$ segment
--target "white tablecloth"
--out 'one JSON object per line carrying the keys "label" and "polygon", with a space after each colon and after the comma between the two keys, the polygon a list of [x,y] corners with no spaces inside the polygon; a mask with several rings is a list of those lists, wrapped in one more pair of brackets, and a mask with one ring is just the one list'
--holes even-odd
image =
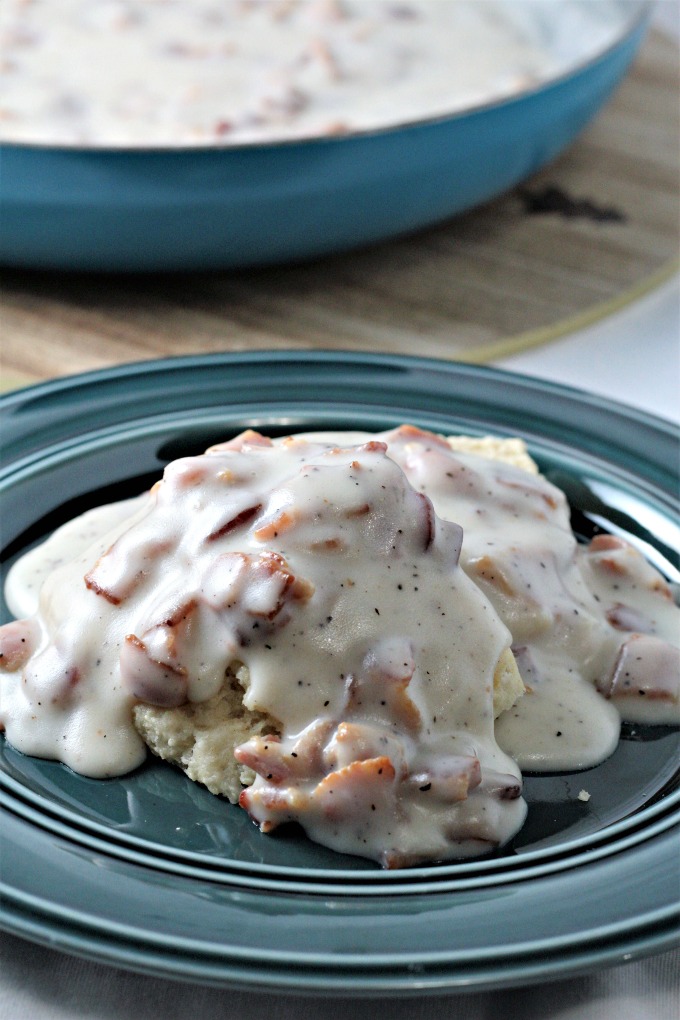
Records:
{"label": "white tablecloth", "polygon": [[6,936],[3,940],[2,978],[0,985],[0,1017],[4,1020],[204,1020],[336,1020],[343,1013],[353,1020],[527,1020],[679,1020],[678,977],[680,953],[666,953],[640,962],[632,962],[583,977],[514,990],[402,999],[352,999],[282,996],[209,988],[146,977],[68,957],[52,950],[35,948],[17,938]]}

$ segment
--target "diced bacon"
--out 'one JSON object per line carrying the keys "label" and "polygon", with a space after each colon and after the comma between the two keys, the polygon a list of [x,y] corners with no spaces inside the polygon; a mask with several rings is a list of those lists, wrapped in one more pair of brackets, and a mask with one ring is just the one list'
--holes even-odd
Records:
{"label": "diced bacon", "polygon": [[659,577],[654,579],[649,583],[648,587],[650,591],[662,597],[668,601],[673,602],[674,600],[673,592],[669,584],[667,584],[663,578]]}
{"label": "diced bacon", "polygon": [[282,510],[272,519],[264,523],[253,531],[253,535],[258,541],[267,542],[291,530],[300,524],[301,518],[299,513],[286,510]]}
{"label": "diced bacon", "polygon": [[194,488],[203,484],[208,476],[208,469],[204,459],[196,457],[186,457],[172,462],[166,468],[164,474],[164,482],[168,482],[178,491]]}
{"label": "diced bacon", "polygon": [[622,644],[612,673],[598,684],[598,690],[606,697],[614,700],[641,699],[669,702],[675,704],[680,703],[680,649],[653,635],[633,634]]}
{"label": "diced bacon", "polygon": [[592,538],[588,546],[588,553],[599,553],[599,552],[625,549],[629,548],[629,543],[620,538],[610,534],[601,534]]}
{"label": "diced bacon", "polygon": [[467,566],[467,572],[476,577],[486,582],[502,594],[508,597],[514,597],[517,593],[501,568],[490,556],[487,555],[469,560]]}
{"label": "diced bacon", "polygon": [[358,710],[367,717],[396,722],[408,732],[414,733],[418,731],[422,722],[421,713],[407,691],[415,670],[412,645],[408,639],[394,638],[377,643],[365,658],[360,672],[349,679],[347,709],[349,715]]}
{"label": "diced bacon", "polygon": [[247,586],[242,595],[242,604],[245,611],[251,615],[273,620],[282,609],[287,598],[304,601],[310,598],[314,590],[313,585],[304,579],[296,577],[290,570],[284,558],[274,552],[266,551],[252,565],[250,574],[247,580]]}
{"label": "diced bacon", "polygon": [[630,557],[638,554],[628,542],[615,536],[602,534],[594,537],[588,545],[585,555],[594,568],[605,574],[611,574],[617,576],[626,576],[629,572]]}
{"label": "diced bacon", "polygon": [[486,770],[483,777],[483,788],[486,793],[500,800],[513,800],[517,799],[521,796],[522,788],[522,782],[513,775],[501,773],[490,770]]}
{"label": "diced bacon", "polygon": [[108,587],[101,583],[97,576],[102,560],[100,557],[92,571],[88,572],[84,577],[85,586],[99,596],[104,598],[113,605],[119,605],[123,600],[123,596],[115,593],[110,586]]}
{"label": "diced bacon", "polygon": [[118,606],[128,599],[145,579],[152,563],[170,551],[173,544],[170,540],[161,540],[151,535],[141,540],[138,535],[129,538],[130,532],[122,536],[98,559],[93,568],[85,574],[84,581],[87,588],[113,605]]}
{"label": "diced bacon", "polygon": [[208,605],[217,609],[223,609],[235,603],[239,596],[251,563],[251,559],[246,553],[238,552],[229,552],[216,557],[212,562],[203,579],[202,590],[202,595]]}
{"label": "diced bacon", "polygon": [[23,677],[27,689],[30,693],[34,702],[48,701],[54,705],[65,706],[70,702],[82,678],[81,665],[70,661],[61,648],[54,643],[46,647],[26,664]]}
{"label": "diced bacon", "polygon": [[540,487],[532,483],[532,476],[523,471],[521,480],[504,476],[500,474],[496,477],[499,485],[527,496],[536,498],[553,510],[557,509],[564,500],[558,490],[547,489],[544,482],[544,487]]}
{"label": "diced bacon", "polygon": [[261,511],[262,503],[245,508],[219,526],[207,536],[206,542],[212,542],[222,538],[236,530],[245,526]]}
{"label": "diced bacon", "polygon": [[160,665],[178,670],[185,653],[191,642],[191,633],[195,626],[200,607],[197,598],[190,598],[187,602],[159,610],[158,623],[154,623],[141,633],[141,641],[149,657]]}
{"label": "diced bacon", "polygon": [[[358,449],[360,452],[384,454],[388,451],[388,443],[377,440],[371,440],[361,445]],[[354,467],[357,462],[353,462],[352,466]]]}
{"label": "diced bacon", "polygon": [[653,633],[654,627],[652,621],[638,609],[618,603],[607,610],[605,614],[611,626],[618,630],[641,633]]}
{"label": "diced bacon", "polygon": [[624,578],[628,573],[628,569],[626,563],[620,558],[613,556],[599,556],[594,560],[594,564],[602,573],[606,573]]}
{"label": "diced bacon", "polygon": [[310,798],[307,793],[295,786],[274,786],[269,783],[257,783],[242,791],[239,798],[239,804],[259,825],[261,831],[265,833],[273,831],[278,825],[291,821],[300,820],[309,807]]}
{"label": "diced bacon", "polygon": [[385,755],[374,758],[355,762],[329,774],[317,785],[312,794],[312,801],[321,807],[327,817],[336,819],[361,815],[369,809],[371,804],[377,805],[388,793],[389,788],[393,786],[396,773],[390,758]]}
{"label": "diced bacon", "polygon": [[409,776],[407,782],[411,787],[433,799],[447,803],[458,802],[466,799],[470,791],[479,785],[482,777],[480,762],[475,756],[456,756],[445,758],[433,768]]}
{"label": "diced bacon", "polygon": [[120,672],[122,682],[130,694],[140,701],[164,708],[176,707],[186,702],[188,689],[186,672],[180,667],[176,668],[150,658],[145,643],[133,634],[126,637],[120,652]]}
{"label": "diced bacon", "polygon": [[234,755],[237,761],[249,767],[267,781],[277,785],[292,778],[294,774],[292,768],[296,764],[296,759],[285,753],[281,745],[280,738],[273,735],[256,736],[235,748]]}
{"label": "diced bacon", "polygon": [[612,587],[618,585],[621,578],[628,577],[634,580],[637,587],[644,588],[668,601],[673,601],[673,593],[670,586],[644,558],[636,548],[624,539],[611,535],[602,534],[593,538],[583,553],[585,561],[605,578],[610,580]]}
{"label": "diced bacon", "polygon": [[298,760],[305,763],[305,775],[309,776],[318,775],[325,771],[323,754],[325,745],[334,727],[334,723],[329,719],[320,718],[316,720],[303,730],[298,736],[291,753],[296,755]]}
{"label": "diced bacon", "polygon": [[251,429],[246,430],[230,440],[209,447],[206,452],[209,454],[232,450],[239,452],[244,450],[247,447],[269,447],[273,446],[272,440],[256,431]]}
{"label": "diced bacon", "polygon": [[317,720],[304,730],[291,746],[288,742],[285,746],[277,735],[256,736],[236,748],[234,754],[237,761],[248,766],[267,782],[275,785],[288,784],[317,778],[325,772],[322,753],[324,744],[334,724],[329,720]]}
{"label": "diced bacon", "polygon": [[[423,493],[417,493],[416,497],[418,501],[419,513],[419,523],[422,529],[423,537],[423,549],[426,550],[431,546],[435,536],[435,516],[433,504],[429,498]],[[460,545],[457,552],[460,553]],[[461,540],[462,538],[462,528],[461,530]],[[458,557],[456,555],[456,563]]]}
{"label": "diced bacon", "polygon": [[358,506],[345,511],[345,516],[349,519],[359,518],[365,516],[370,513],[372,508],[370,504],[365,502]]}
{"label": "diced bacon", "polygon": [[336,56],[329,45],[327,39],[321,36],[316,36],[311,39],[307,49],[307,55],[320,65],[331,80],[337,81],[342,78],[341,69]]}
{"label": "diced bacon", "polygon": [[343,542],[340,538],[329,538],[318,541],[314,541],[309,544],[310,552],[323,554],[326,553],[341,553],[347,551],[347,544]]}
{"label": "diced bacon", "polygon": [[439,446],[448,451],[450,449],[445,439],[441,436],[432,432],[424,430],[412,425],[406,424],[398,427],[390,432],[383,435],[383,437],[389,447],[395,444],[402,445],[415,442],[421,443],[425,443],[430,446]]}
{"label": "diced bacon", "polygon": [[332,771],[349,765],[354,761],[359,761],[386,755],[390,758],[397,774],[402,775],[405,769],[405,756],[403,744],[397,737],[387,732],[384,728],[344,721],[339,724],[332,738],[324,749],[323,760],[326,766]]}
{"label": "diced bacon", "polygon": [[39,628],[34,620],[25,619],[10,622],[0,627],[0,670],[7,672],[13,672],[23,667],[34,652],[39,636]]}
{"label": "diced bacon", "polygon": [[525,690],[530,693],[534,685],[542,679],[542,678],[534,657],[530,648],[526,646],[513,646],[511,650],[514,656],[520,676],[525,686]]}
{"label": "diced bacon", "polygon": [[379,859],[381,866],[386,870],[393,870],[413,867],[425,862],[432,863],[431,859],[417,852],[404,852],[391,849],[382,852]]}

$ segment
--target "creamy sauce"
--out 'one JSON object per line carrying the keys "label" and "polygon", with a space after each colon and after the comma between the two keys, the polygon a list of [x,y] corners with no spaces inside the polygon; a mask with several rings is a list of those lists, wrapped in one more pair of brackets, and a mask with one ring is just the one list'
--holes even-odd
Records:
{"label": "creamy sauce", "polygon": [[5,0],[0,6],[0,136],[7,141],[86,146],[225,145],[341,134],[445,115],[476,105],[506,98],[564,72],[591,57],[613,41],[630,14],[619,0],[517,0],[513,2],[464,0],[138,0]]}
{"label": "creamy sauce", "polygon": [[[525,770],[550,771],[585,768],[600,763],[616,748],[621,719],[654,723],[680,723],[680,615],[665,580],[628,544],[604,535],[587,546],[579,546],[571,530],[569,508],[563,493],[544,479],[502,463],[451,450],[446,443],[402,429],[386,437],[390,451],[416,489],[427,493],[440,517],[460,523],[465,534],[460,563],[493,604],[513,635],[513,648],[529,693],[499,719],[495,733],[500,744]],[[647,636],[640,656],[638,636],[640,632]],[[630,671],[628,687],[620,674]]]}
{"label": "creamy sauce", "polygon": [[[41,587],[38,616],[6,625],[0,633],[5,669],[1,712],[9,741],[24,753],[57,758],[87,776],[114,776],[137,766],[146,752],[130,718],[136,700],[167,707],[209,699],[220,688],[229,664],[244,662],[251,678],[243,703],[279,720],[279,735],[252,738],[235,755],[258,774],[240,802],[266,831],[288,820],[298,820],[312,838],[337,849],[378,859],[389,867],[474,854],[508,841],[525,817],[519,768],[497,745],[494,734],[492,677],[511,636],[479,589],[458,566],[461,532],[457,525],[438,520],[427,497],[415,491],[379,441],[342,449],[294,438],[277,446],[253,436],[169,465],[162,481],[136,508],[129,528],[108,508],[102,525],[114,530],[69,561],[63,545],[81,547],[91,536],[93,516],[62,530],[45,549],[52,568]],[[26,605],[25,585],[36,590],[35,552],[13,571],[8,590],[12,606]]]}
{"label": "creamy sauce", "polygon": [[[7,582],[7,602],[18,617],[33,617],[0,630],[7,671],[2,688],[2,713],[10,742],[26,753],[58,758],[85,775],[118,775],[142,761],[145,750],[130,720],[134,700],[169,706],[211,698],[231,661],[245,662],[251,673],[245,703],[280,720],[280,734],[242,744],[236,757],[258,774],[240,802],[266,831],[287,820],[299,820],[311,837],[337,849],[378,859],[390,866],[468,855],[507,841],[524,819],[519,770],[550,771],[587,768],[604,760],[617,745],[621,719],[652,723],[680,723],[680,615],[665,581],[629,544],[605,534],[580,547],[571,530],[566,497],[542,477],[512,465],[452,449],[444,439],[407,426],[374,436],[361,433],[317,434],[275,442],[251,434],[168,466],[162,483],[140,499],[95,510],[65,526],[15,565]],[[493,669],[510,640],[528,692],[493,725]]]}

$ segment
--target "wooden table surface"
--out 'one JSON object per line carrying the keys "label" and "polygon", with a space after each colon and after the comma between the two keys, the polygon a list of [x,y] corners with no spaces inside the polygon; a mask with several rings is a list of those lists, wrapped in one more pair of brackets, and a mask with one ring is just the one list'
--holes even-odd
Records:
{"label": "wooden table surface", "polygon": [[520,187],[477,210],[407,238],[304,265],[242,271],[163,275],[92,275],[11,270],[4,272],[0,321],[2,387],[6,389],[56,376],[135,360],[198,352],[268,348],[368,349],[485,362],[546,341],[628,302],[674,271],[680,247],[678,44],[654,30],[648,37],[630,75],[582,137],[560,159]]}

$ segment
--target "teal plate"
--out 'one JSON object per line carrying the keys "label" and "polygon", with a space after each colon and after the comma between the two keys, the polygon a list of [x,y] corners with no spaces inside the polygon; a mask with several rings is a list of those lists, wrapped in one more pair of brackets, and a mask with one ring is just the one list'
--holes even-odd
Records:
{"label": "teal plate", "polygon": [[[10,932],[89,958],[164,977],[249,988],[368,995],[493,988],[553,979],[671,948],[680,942],[677,890],[680,879],[680,736],[676,728],[623,727],[619,749],[605,763],[587,772],[525,777],[530,816],[521,832],[504,851],[475,860],[391,872],[313,844],[295,827],[266,838],[241,811],[189,782],[183,774],[155,760],[121,779],[96,781],[79,776],[57,763],[26,757],[0,740],[0,791],[5,809],[2,833],[3,926]],[[6,460],[1,472],[3,569],[60,523],[93,505],[139,492],[158,476],[166,462],[252,426],[272,434],[328,428],[384,429],[405,421],[437,431],[521,435],[544,472],[568,493],[576,532],[586,538],[603,529],[628,536],[673,583],[680,581],[677,477],[678,429],[664,421],[594,396],[497,370],[398,356],[339,353],[255,352],[147,362],[50,382],[6,396],[0,403]]]}

